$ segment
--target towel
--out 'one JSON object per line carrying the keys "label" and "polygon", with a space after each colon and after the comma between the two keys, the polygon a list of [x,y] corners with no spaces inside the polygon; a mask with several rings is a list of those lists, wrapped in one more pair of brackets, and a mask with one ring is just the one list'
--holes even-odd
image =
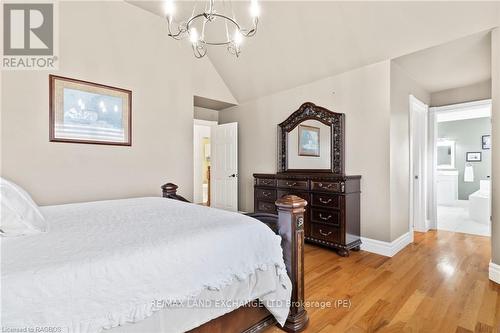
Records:
{"label": "towel", "polygon": [[474,182],[474,170],[472,165],[467,165],[465,166],[464,175],[464,182]]}

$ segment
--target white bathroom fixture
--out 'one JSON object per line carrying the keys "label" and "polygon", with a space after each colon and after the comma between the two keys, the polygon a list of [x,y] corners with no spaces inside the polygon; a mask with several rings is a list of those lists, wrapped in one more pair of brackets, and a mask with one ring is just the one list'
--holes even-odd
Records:
{"label": "white bathroom fixture", "polygon": [[437,170],[437,201],[438,205],[451,205],[455,204],[458,199],[458,177],[459,173],[458,170]]}
{"label": "white bathroom fixture", "polygon": [[480,189],[469,196],[469,214],[470,218],[480,223],[485,224],[490,224],[491,214],[491,184],[490,180],[480,180]]}

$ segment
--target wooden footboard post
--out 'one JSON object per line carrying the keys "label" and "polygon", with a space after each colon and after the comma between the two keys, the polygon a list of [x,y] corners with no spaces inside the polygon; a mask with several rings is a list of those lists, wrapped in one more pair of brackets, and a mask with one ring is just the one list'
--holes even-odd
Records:
{"label": "wooden footboard post", "polygon": [[167,183],[165,184],[161,186],[162,192],[162,196],[166,198],[182,201],[186,202],[190,202],[188,200],[183,197],[177,194],[178,185],[171,183]]}
{"label": "wooden footboard post", "polygon": [[286,195],[275,202],[278,209],[278,230],[279,234],[282,238],[282,246],[284,258],[288,274],[292,282],[293,287],[291,300],[292,302],[289,315],[284,327],[287,332],[299,332],[306,328],[309,319],[304,304],[304,213],[307,202],[298,196],[290,195]]}

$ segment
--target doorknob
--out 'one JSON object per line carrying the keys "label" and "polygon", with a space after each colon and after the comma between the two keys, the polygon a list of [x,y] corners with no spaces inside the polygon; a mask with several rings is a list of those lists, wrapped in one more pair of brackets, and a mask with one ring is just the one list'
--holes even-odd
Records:
{"label": "doorknob", "polygon": [[420,178],[418,177],[420,176],[416,175],[414,176],[415,180],[418,180]]}
{"label": "doorknob", "polygon": [[233,174],[228,177],[233,178],[234,178],[238,176],[237,174]]}

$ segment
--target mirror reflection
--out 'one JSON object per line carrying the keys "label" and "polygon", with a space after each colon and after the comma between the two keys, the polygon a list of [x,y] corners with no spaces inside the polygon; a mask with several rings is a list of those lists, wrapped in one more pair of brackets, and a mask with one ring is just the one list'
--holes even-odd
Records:
{"label": "mirror reflection", "polygon": [[288,157],[288,167],[291,169],[329,169],[331,164],[331,128],[317,120],[308,120],[301,123],[288,133],[287,143]]}
{"label": "mirror reflection", "polygon": [[439,169],[455,169],[455,141],[451,140],[444,139],[438,141],[437,146],[437,165]]}

